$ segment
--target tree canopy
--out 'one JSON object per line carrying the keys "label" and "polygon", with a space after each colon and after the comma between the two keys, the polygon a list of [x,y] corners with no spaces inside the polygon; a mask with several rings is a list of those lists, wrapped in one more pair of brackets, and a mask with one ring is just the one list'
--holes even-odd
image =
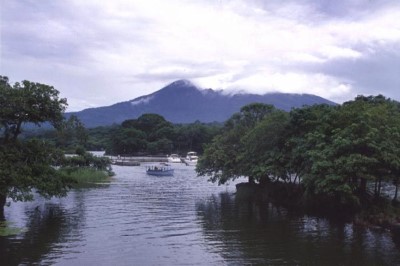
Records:
{"label": "tree canopy", "polygon": [[62,154],[47,142],[33,139],[26,141],[20,141],[17,137],[21,134],[23,125],[28,123],[38,125],[45,123],[49,123],[57,128],[61,127],[63,120],[63,113],[67,105],[67,101],[63,98],[59,98],[59,92],[51,86],[43,84],[24,81],[10,85],[7,77],[0,76],[0,177],[0,215],[3,215],[3,207],[8,196],[14,200],[28,200],[32,199],[32,192],[35,191],[44,197],[61,196],[65,194],[71,182],[68,178],[59,174],[54,167]]}
{"label": "tree canopy", "polygon": [[[231,179],[235,179],[241,176],[248,176],[250,182],[254,182],[254,178],[258,179],[260,176],[255,174],[256,170],[253,167],[256,158],[253,154],[249,155],[251,148],[248,146],[253,142],[246,140],[252,137],[250,135],[256,126],[267,118],[280,111],[276,110],[273,106],[259,103],[254,103],[241,108],[240,112],[233,115],[225,124],[220,135],[216,136],[206,147],[203,155],[198,162],[197,171],[199,175],[204,175],[209,176],[210,180],[222,184]],[[259,144],[261,140],[257,140],[257,144]]]}
{"label": "tree canopy", "polygon": [[[251,182],[286,182],[299,184],[305,191],[305,196],[323,199],[329,198],[340,204],[356,207],[367,201],[370,194],[381,197],[381,182],[392,182],[396,187],[395,200],[400,176],[400,104],[383,96],[359,96],[353,100],[340,105],[317,105],[294,109],[288,113],[258,104],[243,107],[240,113],[235,114],[227,121],[221,134],[217,135],[205,149],[204,155],[200,159],[196,170],[198,174],[208,176],[212,182],[224,183],[240,176],[247,176]],[[374,186],[374,191],[368,191],[368,183]]]}
{"label": "tree canopy", "polygon": [[184,153],[190,150],[194,150],[198,152],[202,152],[203,144],[211,140],[218,130],[218,126],[204,124],[197,121],[195,123],[182,125],[175,125],[168,121],[163,117],[157,114],[144,114],[136,119],[125,120],[120,126],[113,128],[111,134],[110,143],[107,148],[107,153],[116,155],[159,154]]}
{"label": "tree canopy", "polygon": [[60,127],[63,119],[63,112],[66,110],[67,102],[65,98],[59,98],[59,92],[52,87],[44,84],[36,83],[24,80],[20,84],[18,82],[11,86],[7,77],[0,76],[0,124],[3,135],[2,138],[3,142],[15,141],[21,132],[21,128],[24,123],[31,123],[36,125],[40,125],[45,122],[49,122],[56,128]]}

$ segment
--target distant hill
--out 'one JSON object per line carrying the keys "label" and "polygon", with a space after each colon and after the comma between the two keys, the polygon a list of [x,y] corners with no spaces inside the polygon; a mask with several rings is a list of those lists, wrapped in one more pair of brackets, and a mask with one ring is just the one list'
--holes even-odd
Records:
{"label": "distant hill", "polygon": [[198,120],[202,122],[222,122],[226,120],[234,113],[239,111],[241,107],[249,103],[258,102],[274,105],[276,108],[288,111],[293,107],[300,107],[304,105],[309,105],[325,103],[328,104],[335,104],[335,103],[315,95],[305,94],[269,93],[263,95],[251,94],[243,94],[227,95],[220,92],[209,89],[203,90],[198,88],[189,81],[185,80],[178,80],[151,94],[139,97],[130,101],[122,102],[109,106],[87,109],[77,112],[73,112],[67,113],[67,116],[74,114],[89,128],[99,126],[111,125],[115,123],[119,124],[125,120],[137,118],[145,113],[156,113],[162,115],[166,119],[174,123],[190,123]]}

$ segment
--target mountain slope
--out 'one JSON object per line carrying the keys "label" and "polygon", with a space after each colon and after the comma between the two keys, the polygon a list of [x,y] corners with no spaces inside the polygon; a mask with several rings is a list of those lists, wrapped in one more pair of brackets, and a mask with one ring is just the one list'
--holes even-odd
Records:
{"label": "mountain slope", "polygon": [[172,83],[158,91],[148,95],[139,97],[133,100],[119,103],[110,106],[86,109],[80,112],[68,113],[67,116],[74,114],[88,127],[110,125],[114,123],[118,124],[127,119],[134,119],[145,113],[156,113],[165,117],[165,119],[174,123],[190,123],[198,120],[202,122],[225,121],[234,113],[239,111],[241,107],[249,103],[258,102],[272,104],[277,108],[289,111],[291,108],[323,103],[330,104],[336,104],[316,95],[304,94],[269,93],[264,95],[248,94],[225,95],[220,92],[209,89],[205,90],[201,90],[186,80],[179,80]]}

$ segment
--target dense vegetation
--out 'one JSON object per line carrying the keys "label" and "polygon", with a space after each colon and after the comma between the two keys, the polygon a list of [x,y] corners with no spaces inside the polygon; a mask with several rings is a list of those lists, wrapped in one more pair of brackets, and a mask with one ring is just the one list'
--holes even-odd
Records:
{"label": "dense vegetation", "polygon": [[[85,144],[87,137],[84,127],[76,117],[72,117],[66,122],[63,115],[67,105],[67,100],[59,97],[59,92],[51,86],[43,84],[25,81],[11,85],[7,77],[0,76],[0,200],[0,221],[4,215],[4,206],[8,197],[15,201],[20,200],[24,201],[33,199],[33,193],[35,192],[47,198],[54,196],[65,196],[68,190],[77,180],[72,178],[71,171],[84,167],[99,171],[107,171],[110,164],[109,161],[95,158],[82,150],[80,156],[76,158],[65,158],[64,151],[60,148],[66,147],[72,136],[81,145]],[[48,141],[44,138],[20,137],[23,130],[23,125],[40,126],[44,124],[51,125],[56,129],[55,133],[58,137],[56,142]],[[69,172],[58,170],[65,169],[73,169]]]}
{"label": "dense vegetation", "polygon": [[165,120],[162,116],[155,114],[145,114],[136,119],[126,120],[119,126],[113,129],[111,133],[111,142],[106,151],[110,154],[132,155],[137,154],[160,154],[183,153],[192,150],[202,152],[203,144],[209,142],[216,134],[220,128],[216,125],[208,125],[197,122],[191,124],[179,125],[175,125]]}
{"label": "dense vegetation", "polygon": [[214,136],[218,134],[221,128],[221,124],[215,123],[204,124],[198,121],[188,124],[173,124],[158,114],[144,114],[138,118],[124,121],[121,125],[116,125],[105,127],[100,127],[85,129],[76,117],[71,116],[67,122],[64,130],[60,132],[53,130],[41,130],[31,131],[24,134],[25,139],[34,137],[47,140],[51,142],[55,145],[73,153],[78,148],[83,148],[87,150],[105,150],[108,155],[119,155],[123,156],[142,155],[154,155],[178,153],[183,155],[192,150],[202,153],[204,144],[209,143]]}
{"label": "dense vegetation", "polygon": [[265,104],[254,104],[243,107],[240,112],[232,116],[225,124],[221,134],[215,137],[207,147],[197,166],[197,174],[208,176],[210,180],[221,184],[241,176],[247,176],[250,183],[269,184],[280,184],[289,188],[297,187],[302,193],[301,200],[311,199],[321,205],[349,210],[355,210],[368,206],[373,202],[382,197],[381,188],[383,182],[393,184],[395,190],[393,202],[397,202],[397,191],[400,175],[400,104],[382,96],[359,97],[340,106],[317,105],[295,109],[288,113],[283,112]]}
{"label": "dense vegetation", "polygon": [[29,200],[33,198],[32,191],[33,189],[44,197],[59,196],[65,195],[68,188],[72,181],[68,178],[60,174],[53,166],[62,155],[55,147],[43,141],[32,139],[25,141],[20,141],[17,137],[21,134],[23,124],[28,123],[39,125],[46,122],[50,123],[56,128],[61,128],[63,117],[63,113],[67,105],[66,100],[58,97],[59,92],[52,87],[47,85],[25,81],[21,83],[15,83],[12,87],[9,83],[7,77],[0,76],[0,151],[0,217],[3,216],[3,207],[8,196],[14,200]]}

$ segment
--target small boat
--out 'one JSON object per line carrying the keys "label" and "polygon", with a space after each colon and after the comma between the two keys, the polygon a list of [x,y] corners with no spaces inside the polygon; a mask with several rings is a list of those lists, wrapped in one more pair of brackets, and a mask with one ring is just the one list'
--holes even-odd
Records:
{"label": "small boat", "polygon": [[146,173],[150,175],[159,176],[171,176],[174,174],[174,170],[169,164],[165,163],[160,163],[162,164],[149,166],[146,169]]}
{"label": "small boat", "polygon": [[179,155],[175,154],[172,154],[167,157],[169,163],[181,163],[181,157],[180,159]]}
{"label": "small boat", "polygon": [[183,159],[183,162],[187,165],[195,166],[197,164],[198,158],[197,153],[192,151],[190,152],[188,152],[186,158]]}

